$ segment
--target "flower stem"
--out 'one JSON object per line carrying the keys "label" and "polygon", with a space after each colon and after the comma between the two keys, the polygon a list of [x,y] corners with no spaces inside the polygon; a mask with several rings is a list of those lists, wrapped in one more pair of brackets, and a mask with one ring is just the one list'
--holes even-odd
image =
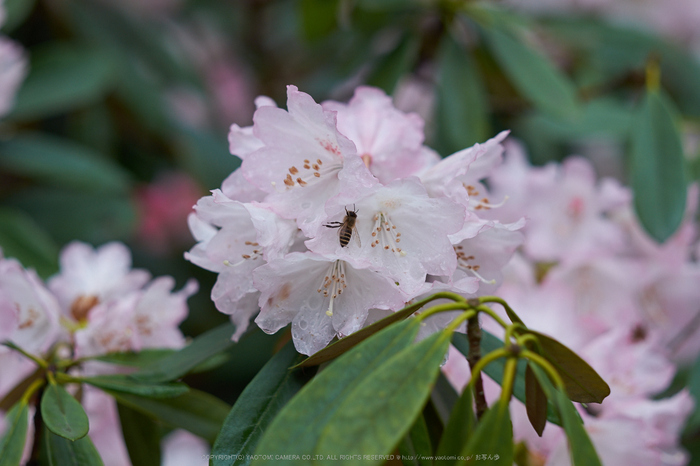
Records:
{"label": "flower stem", "polygon": [[548,375],[562,393],[566,393],[565,386],[561,377],[556,370],[551,364],[548,360],[532,351],[526,349],[522,349],[521,356],[534,362],[540,366]]}
{"label": "flower stem", "polygon": [[16,351],[35,362],[36,364],[45,369],[48,368],[48,362],[37,356],[31,354],[27,352],[13,343],[8,341],[2,343],[3,345]]}
{"label": "flower stem", "polygon": [[503,405],[507,405],[510,401],[512,394],[518,359],[517,356],[511,355],[507,360],[504,369],[503,380],[501,385],[502,389],[501,395],[500,399]]}

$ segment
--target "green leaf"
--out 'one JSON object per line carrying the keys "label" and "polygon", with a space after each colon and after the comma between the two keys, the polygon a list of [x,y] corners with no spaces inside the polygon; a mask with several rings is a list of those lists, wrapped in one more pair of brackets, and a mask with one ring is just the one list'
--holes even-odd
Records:
{"label": "green leaf", "polygon": [[[526,362],[523,360],[518,362],[516,376],[513,389],[513,395],[522,402],[526,404],[525,379]],[[488,332],[482,329],[481,352],[485,354],[504,347],[504,342]],[[500,385],[502,382],[505,362],[502,358],[494,361],[487,365],[483,372]],[[452,343],[466,358],[469,354],[469,343],[466,335],[456,332],[453,335]],[[548,407],[547,420],[558,425],[562,425],[559,417],[554,408],[553,404],[549,403]]]}
{"label": "green leaf", "polygon": [[9,33],[21,25],[34,8],[36,0],[4,0],[4,7],[6,14],[5,21],[1,28],[4,33]]}
{"label": "green leaf", "polygon": [[437,129],[442,151],[446,155],[471,146],[476,143],[485,141],[490,133],[485,88],[475,61],[467,50],[454,41],[449,35],[445,35],[440,46],[438,62],[437,109]]}
{"label": "green leaf", "polygon": [[548,402],[547,397],[531,369],[531,363],[529,363],[525,372],[525,384],[526,410],[529,421],[539,436],[541,437],[547,421],[547,416]]}
{"label": "green leaf", "polygon": [[453,409],[460,397],[452,385],[441,371],[437,379],[431,395],[431,399],[437,413],[443,425],[447,425]]}
{"label": "green leaf", "polygon": [[695,402],[694,410],[686,422],[686,431],[694,432],[700,425],[700,357],[697,357],[691,368],[687,386],[688,389]]}
{"label": "green leaf", "polygon": [[658,243],[663,243],[677,230],[683,219],[687,192],[684,157],[680,137],[671,112],[658,92],[648,92],[636,118],[631,137],[631,179],[634,192],[634,204],[638,218],[645,229]]}
{"label": "green leaf", "polygon": [[479,421],[461,456],[466,456],[467,460],[460,461],[459,464],[477,464],[481,462],[476,460],[476,455],[487,455],[498,456],[498,460],[489,460],[487,464],[497,466],[512,466],[514,454],[513,439],[513,431],[508,404],[498,400],[486,412]]}
{"label": "green leaf", "polygon": [[331,360],[341,355],[363,341],[386,327],[394,323],[407,318],[422,306],[411,305],[384,318],[372,324],[329,345],[325,348],[312,355],[300,363],[297,367],[306,367],[318,365]]}
{"label": "green leaf", "polygon": [[322,38],[330,34],[337,26],[337,19],[339,4],[339,0],[302,0],[299,3],[301,26],[305,38],[310,41],[314,41]]}
{"label": "green leaf", "polygon": [[130,187],[130,175],[117,164],[88,148],[68,140],[40,133],[25,133],[7,141],[0,142],[0,167],[10,173],[29,178],[48,185],[90,192],[127,194]]}
{"label": "green leaf", "polygon": [[51,43],[31,51],[31,61],[29,75],[18,92],[14,109],[7,118],[14,120],[31,120],[50,116],[87,105],[101,98],[113,84],[113,73],[114,67],[109,55],[98,49],[81,45]]}
{"label": "green leaf", "polygon": [[131,394],[107,390],[105,391],[114,397],[118,402],[164,422],[174,427],[182,428],[213,443],[215,440],[227,414],[230,410],[230,406],[214,396],[191,388],[188,393],[174,398],[162,399],[147,398]]}
{"label": "green leaf", "polygon": [[310,377],[313,370],[307,370],[307,375],[298,370],[288,370],[296,362],[302,357],[288,344],[270,360],[247,386],[234,405],[227,417],[213,447],[211,465],[216,466],[250,464],[250,459],[218,459],[222,458],[243,458],[247,455],[252,455],[261,437],[272,420],[291,398],[300,390]]}
{"label": "green leaf", "polygon": [[43,439],[42,444],[49,466],[105,466],[99,454],[89,436],[73,441],[67,439],[57,435],[45,428],[43,432]]}
{"label": "green leaf", "polygon": [[158,425],[149,417],[136,410],[130,408],[122,404],[117,404],[123,437],[131,460],[132,466],[161,466],[161,459],[160,438]]}
{"label": "green leaf", "polygon": [[389,95],[393,93],[398,83],[403,76],[410,72],[418,57],[418,53],[420,48],[420,39],[413,35],[407,34],[391,52],[379,58],[375,67],[367,80],[367,85],[378,87],[382,89]]}
{"label": "green leaf", "polygon": [[[405,434],[425,404],[449,345],[449,334],[437,333],[417,344],[411,346],[392,357],[360,381],[353,391],[343,398],[337,401],[338,407],[326,422],[312,452],[323,454],[341,454],[359,455],[371,451],[387,455]],[[377,459],[374,464],[382,464],[381,460]]]}
{"label": "green leaf", "polygon": [[416,420],[408,433],[401,441],[398,447],[400,453],[402,457],[410,457],[414,458],[412,462],[409,460],[402,460],[405,465],[432,466],[433,451],[426,421],[422,413]]}
{"label": "green leaf", "polygon": [[[453,409],[447,425],[445,429],[437,450],[437,456],[456,457],[460,455],[466,443],[472,435],[476,421],[473,405],[473,394],[469,387],[465,387],[462,394],[455,405]],[[450,465],[456,464],[457,460],[446,460],[440,464]]]}
{"label": "green leaf", "polygon": [[46,374],[45,369],[37,366],[37,369],[16,385],[0,400],[0,411],[8,411],[18,402],[19,402],[26,391],[34,381],[45,378]]}
{"label": "green leaf", "polygon": [[574,118],[579,111],[575,88],[568,78],[555,67],[545,56],[531,48],[522,40],[499,28],[494,27],[484,29],[488,44],[495,58],[511,81],[524,97],[543,111],[564,118]]}
{"label": "green leaf", "polygon": [[152,365],[146,367],[141,371],[129,376],[143,382],[159,383],[173,380],[181,377],[201,363],[232,346],[234,342],[230,339],[236,328],[230,323],[225,323],[196,337],[188,346],[158,361]]}
{"label": "green leaf", "polygon": [[153,364],[174,353],[177,350],[169,349],[145,349],[138,352],[122,352],[110,353],[96,357],[95,360],[112,364],[133,367],[143,368]]}
{"label": "green leaf", "polygon": [[31,217],[19,210],[0,207],[0,246],[5,257],[14,257],[27,268],[34,268],[40,276],[45,277],[52,275],[58,271],[58,246],[54,241]]}
{"label": "green leaf", "polygon": [[51,382],[44,390],[40,406],[42,418],[47,428],[52,432],[60,436],[73,441],[84,437],[88,434],[89,428],[88,418],[80,403],[61,386]]}
{"label": "green leaf", "polygon": [[603,466],[583,425],[581,418],[566,393],[563,393],[554,387],[546,374],[540,367],[535,364],[530,364],[532,371],[539,382],[548,399],[553,400],[562,420],[562,425],[567,435],[571,458],[573,466]]}
{"label": "green leaf", "polygon": [[[407,320],[386,328],[372,337],[367,339],[339,358],[313,378],[282,410],[274,419],[260,441],[256,451],[266,455],[282,455],[308,453],[313,452],[322,432],[339,408],[342,401],[347,399],[371,373],[389,359],[410,345],[417,334],[420,324],[417,320]],[[288,426],[303,426],[303,428],[292,429]]]}
{"label": "green leaf", "polygon": [[16,466],[20,464],[27,436],[29,417],[29,410],[26,402],[19,402],[12,407],[5,415],[6,428],[2,438],[0,440],[0,466]]}
{"label": "green leaf", "polygon": [[142,383],[134,380],[128,376],[115,374],[116,375],[105,375],[89,377],[83,377],[79,379],[82,382],[106,390],[122,392],[151,398],[171,398],[179,396],[189,391],[189,387],[182,383],[169,383],[165,384],[151,383]]}
{"label": "green leaf", "polygon": [[582,403],[602,403],[603,399],[610,394],[610,387],[597,373],[593,368],[570,349],[551,337],[532,330],[526,332],[537,337],[544,356],[556,369],[563,381],[570,400]]}

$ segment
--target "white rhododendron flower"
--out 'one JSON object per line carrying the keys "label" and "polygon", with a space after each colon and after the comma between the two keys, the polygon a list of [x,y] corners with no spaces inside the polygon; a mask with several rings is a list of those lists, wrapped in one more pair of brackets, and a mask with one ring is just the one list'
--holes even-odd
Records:
{"label": "white rhododendron flower", "polygon": [[[359,87],[348,104],[328,101],[320,104],[294,86],[287,87],[287,110],[278,107],[268,98],[257,98],[253,126],[245,128],[233,124],[229,136],[230,151],[243,160],[241,167],[226,178],[220,190],[198,202],[188,222],[197,243],[185,256],[188,260],[219,275],[211,296],[220,311],[229,315],[236,326],[235,341],[247,330],[249,320],[260,310],[255,322],[264,332],[273,333],[290,324],[296,350],[308,355],[365,326],[371,310],[376,313],[394,312],[435,287],[472,297],[495,291],[501,279],[500,271],[521,241],[522,222],[500,223],[497,212],[502,200],[494,203],[483,181],[501,162],[505,133],[443,159],[423,144],[423,122],[418,115],[401,113],[381,89]],[[489,219],[479,217],[489,210]]]}

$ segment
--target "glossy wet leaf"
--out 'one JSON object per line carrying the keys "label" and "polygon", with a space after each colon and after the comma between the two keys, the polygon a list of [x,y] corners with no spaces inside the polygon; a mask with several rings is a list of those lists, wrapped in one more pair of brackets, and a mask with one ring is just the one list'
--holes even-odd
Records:
{"label": "glossy wet leaf", "polygon": [[[274,419],[260,441],[257,451],[267,455],[313,452],[322,432],[338,409],[341,403],[354,393],[363,380],[389,359],[409,346],[413,341],[421,324],[414,320],[407,320],[388,327],[359,344],[339,358],[313,378],[282,410]],[[289,429],[291,425],[304,427],[299,429]]]}
{"label": "glossy wet leaf", "polygon": [[48,429],[44,429],[43,436],[42,448],[50,466],[103,466],[104,464],[97,450],[91,440],[89,436],[73,441],[67,439],[55,434]]}
{"label": "glossy wet leaf", "polygon": [[86,436],[89,430],[89,424],[87,416],[80,403],[60,385],[54,384],[49,384],[44,390],[40,406],[42,418],[47,428],[55,434],[70,440],[76,440]]}
{"label": "glossy wet leaf", "polygon": [[161,466],[161,458],[160,437],[159,428],[152,418],[136,410],[130,408],[122,404],[117,404],[122,433],[128,451],[132,466]]}
{"label": "glossy wet leaf", "polygon": [[529,333],[537,337],[543,352],[542,356],[552,363],[562,378],[568,395],[571,400],[582,403],[601,403],[610,393],[610,387],[597,373],[593,368],[569,348],[551,337],[535,331],[528,330]]}
{"label": "glossy wet leaf", "polygon": [[136,395],[106,390],[105,391],[114,397],[120,403],[139,411],[174,427],[184,429],[207,440],[213,444],[230,409],[228,404],[209,394],[191,388],[188,393],[174,398],[160,399],[148,398]]}
{"label": "glossy wet leaf", "polygon": [[476,455],[487,455],[498,456],[497,460],[489,460],[487,464],[497,466],[512,466],[514,454],[513,439],[513,431],[508,404],[504,404],[499,400],[491,406],[479,421],[461,456],[471,458],[457,463],[461,465],[478,464],[482,461],[476,461]]}
{"label": "glossy wet leaf", "polygon": [[631,135],[631,184],[634,191],[634,204],[637,215],[644,228],[657,242],[662,243],[675,233],[682,221],[684,213],[687,193],[684,154],[679,133],[670,110],[658,92],[648,92],[638,112]]}
{"label": "glossy wet leaf", "polygon": [[525,372],[525,386],[526,410],[528,418],[532,426],[540,437],[541,437],[547,422],[547,416],[548,400],[542,388],[536,378],[529,363]]}
{"label": "glossy wet leaf", "polygon": [[20,464],[26,440],[29,420],[29,409],[27,403],[19,402],[12,407],[5,415],[5,430],[0,441],[0,466],[15,466]]}
{"label": "glossy wet leaf", "polygon": [[525,98],[543,111],[564,118],[574,118],[579,111],[575,88],[569,79],[554,66],[545,56],[528,46],[521,38],[517,38],[508,31],[495,27],[484,29],[488,44],[496,60],[500,65],[513,84]]}
{"label": "glossy wet leaf", "polygon": [[[465,387],[462,394],[455,405],[453,409],[446,427],[437,449],[437,456],[459,456],[470,438],[473,432],[476,422],[473,404],[473,395],[472,391],[469,387]],[[457,464],[457,460],[445,460],[443,463],[447,465]]]}
{"label": "glossy wet leaf", "polygon": [[103,376],[86,377],[79,379],[83,382],[105,390],[109,390],[133,394],[146,397],[155,398],[172,398],[184,394],[190,390],[184,383],[168,383],[164,384],[144,383],[133,380],[126,375],[101,375]]}
{"label": "glossy wet leaf", "polygon": [[273,419],[286,404],[304,385],[316,370],[310,369],[289,370],[289,367],[295,364],[302,356],[297,353],[291,344],[288,344],[269,361],[246,387],[228,414],[212,450],[211,466],[237,465],[250,464],[250,459],[232,459],[252,455],[260,439]]}
{"label": "glossy wet leaf", "polygon": [[130,376],[135,379],[144,382],[159,383],[174,380],[183,376],[198,365],[233,345],[231,338],[236,328],[230,323],[225,323],[196,337],[188,346],[164,358],[160,359],[150,366],[146,366],[143,370]]}

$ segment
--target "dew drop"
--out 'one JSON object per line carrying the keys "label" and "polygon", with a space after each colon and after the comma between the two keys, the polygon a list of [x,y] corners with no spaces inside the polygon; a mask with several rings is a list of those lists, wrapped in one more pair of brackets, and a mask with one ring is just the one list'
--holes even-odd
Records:
{"label": "dew drop", "polygon": [[305,330],[308,326],[308,325],[307,321],[303,320],[300,320],[298,325],[301,330]]}

